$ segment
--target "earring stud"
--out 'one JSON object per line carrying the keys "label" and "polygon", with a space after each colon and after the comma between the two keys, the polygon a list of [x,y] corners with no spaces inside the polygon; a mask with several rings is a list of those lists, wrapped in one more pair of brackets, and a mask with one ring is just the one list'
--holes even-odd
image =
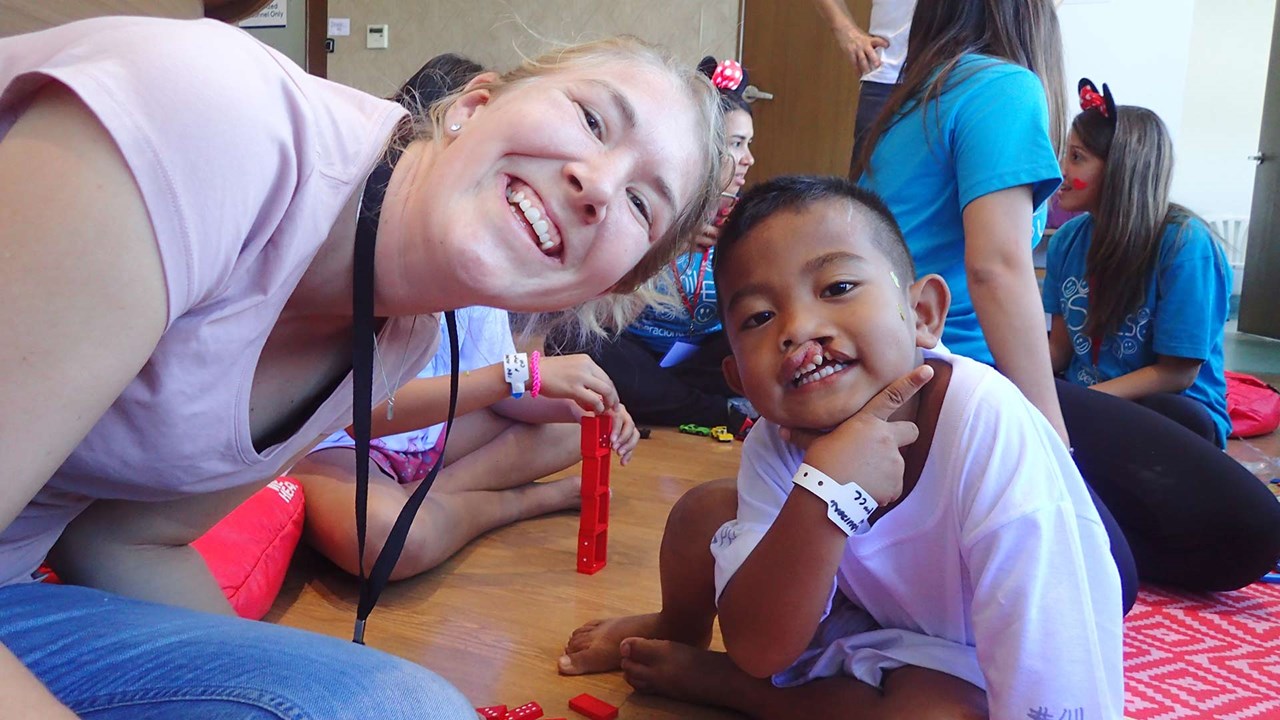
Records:
{"label": "earring stud", "polygon": [[455,133],[460,131],[462,126],[460,123],[455,123],[449,126],[449,131]]}

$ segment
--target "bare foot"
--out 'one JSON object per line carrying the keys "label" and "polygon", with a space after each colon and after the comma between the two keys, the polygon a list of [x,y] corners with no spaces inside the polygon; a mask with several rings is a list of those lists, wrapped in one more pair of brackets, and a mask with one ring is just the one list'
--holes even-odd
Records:
{"label": "bare foot", "polygon": [[735,707],[735,697],[743,687],[743,682],[762,682],[748,676],[735,666],[726,654],[669,641],[629,638],[621,643],[622,667],[625,678],[637,691],[697,704]]}
{"label": "bare foot", "polygon": [[660,613],[647,614],[590,621],[573,632],[564,649],[565,654],[558,659],[558,671],[564,675],[578,675],[613,671],[621,668],[620,642],[629,637],[657,638],[664,635]]}

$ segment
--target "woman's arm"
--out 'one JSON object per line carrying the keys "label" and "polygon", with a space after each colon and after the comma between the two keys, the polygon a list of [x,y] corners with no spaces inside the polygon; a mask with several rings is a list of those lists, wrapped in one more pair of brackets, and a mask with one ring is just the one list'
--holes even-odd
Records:
{"label": "woman's arm", "polygon": [[1073,351],[1069,332],[1066,327],[1064,319],[1061,315],[1053,314],[1049,338],[1049,345],[1052,371],[1055,375],[1064,372],[1069,365]]}
{"label": "woman's arm", "polygon": [[889,43],[884,38],[871,35],[858,26],[850,15],[844,0],[813,0],[815,6],[827,22],[838,43],[860,75],[864,75],[879,67],[882,62],[877,50],[888,47]]}
{"label": "woman's arm", "polygon": [[1178,393],[1190,387],[1198,377],[1203,360],[1162,355],[1158,355],[1156,363],[1101,383],[1094,385],[1092,389],[1125,399],[1135,400],[1161,393]]}
{"label": "woman's arm", "polygon": [[144,365],[160,339],[166,320],[166,290],[158,250],[142,198],[116,146],[88,109],[66,89],[53,84],[37,97],[0,144],[0,266],[0,366],[5,369],[5,381],[0,384],[0,458],[5,458],[0,491],[0,529],[4,529],[51,476]]}
{"label": "woman's arm", "polygon": [[[603,412],[618,404],[616,389],[607,375],[586,355],[574,355],[545,357],[540,359],[541,391],[539,398],[511,398],[511,385],[506,382],[502,365],[498,363],[460,374],[456,415],[461,416],[491,406],[501,415],[525,422],[576,422],[581,416],[573,413],[565,403],[570,401],[586,412]],[[372,436],[379,437],[414,431],[447,421],[451,378],[447,376],[413,379],[397,391],[394,418],[387,420],[384,402],[373,410]],[[515,408],[525,405],[529,410]]]}
{"label": "woman's arm", "polygon": [[978,198],[965,207],[963,214],[965,238],[965,263],[970,293],[983,333],[1000,372],[1010,379],[1050,422],[1065,443],[1069,442],[1054,386],[1041,300],[1034,273],[1030,245],[1032,209],[1030,187],[1020,186],[991,193]]}
{"label": "woman's arm", "polygon": [[[386,419],[387,402],[381,403],[372,412],[371,437],[381,437],[420,430],[447,421],[450,395],[450,376],[444,375],[434,377],[413,379],[396,391],[393,419]],[[511,387],[505,380],[502,364],[494,364],[460,374],[456,416],[462,416],[490,406],[510,396]]]}
{"label": "woman's arm", "polygon": [[[116,145],[89,110],[70,91],[54,83],[40,92],[0,144],[0,287],[0,365],[7,374],[0,387],[0,529],[6,529],[146,363],[165,328],[167,309],[166,289],[156,241],[139,191]],[[5,647],[0,646],[0,695],[6,697],[0,717],[71,717]]]}

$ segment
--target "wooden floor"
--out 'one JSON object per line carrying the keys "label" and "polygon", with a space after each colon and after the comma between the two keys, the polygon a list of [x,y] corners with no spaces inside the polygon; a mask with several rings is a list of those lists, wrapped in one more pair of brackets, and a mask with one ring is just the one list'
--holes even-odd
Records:
{"label": "wooden floor", "polygon": [[[554,664],[570,631],[592,618],[652,611],[658,608],[657,550],[668,509],[686,490],[706,480],[735,475],[741,444],[721,445],[709,439],[655,429],[652,438],[641,442],[632,465],[612,468],[613,497],[608,566],[595,576],[578,575],[573,568],[578,515],[565,513],[502,528],[478,540],[433,573],[388,587],[371,619],[366,638],[369,644],[429,667],[457,685],[475,705],[516,705],[536,699],[551,717],[577,717],[567,710],[567,699],[585,691],[621,707],[619,719],[688,720],[725,719],[737,716],[635,694],[618,673],[576,678],[559,677]],[[268,620],[349,639],[357,595],[353,580],[305,548],[300,553]],[[1231,441],[1229,452],[1265,481],[1280,474],[1280,433],[1250,441]]]}
{"label": "wooden floor", "polygon": [[[608,566],[592,577],[575,573],[576,512],[554,515],[503,528],[486,535],[431,574],[391,585],[383,594],[366,630],[366,643],[426,666],[453,682],[476,706],[539,701],[549,717],[576,716],[567,709],[567,699],[586,691],[620,708],[619,720],[722,720],[738,716],[634,694],[619,673],[573,678],[560,677],[554,665],[570,632],[586,621],[600,617],[656,611],[659,606],[657,552],[668,509],[688,489],[707,480],[736,474],[741,443],[727,444],[657,428],[650,439],[641,441],[632,463],[623,469],[613,464]],[[312,552],[301,548],[282,592],[267,620],[349,639],[356,606],[356,582]]]}

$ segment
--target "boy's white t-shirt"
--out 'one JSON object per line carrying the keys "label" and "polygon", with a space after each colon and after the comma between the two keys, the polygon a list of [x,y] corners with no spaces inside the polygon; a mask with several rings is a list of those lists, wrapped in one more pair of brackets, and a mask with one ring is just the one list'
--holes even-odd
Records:
{"label": "boy's white t-shirt", "polygon": [[[960,356],[925,353],[948,362],[953,369],[928,458],[918,483],[906,499],[864,533],[849,537],[833,586],[883,625],[975,647],[993,718],[1059,717],[1080,718],[1119,718],[1123,711],[1122,604],[1118,574],[1109,549],[1109,538],[1071,457],[1049,424],[1012,383],[988,366]],[[742,563],[767,532],[790,492],[804,452],[781,439],[778,426],[765,420],[755,426],[746,441],[738,481],[738,517],[719,531],[713,545],[717,599]]]}

